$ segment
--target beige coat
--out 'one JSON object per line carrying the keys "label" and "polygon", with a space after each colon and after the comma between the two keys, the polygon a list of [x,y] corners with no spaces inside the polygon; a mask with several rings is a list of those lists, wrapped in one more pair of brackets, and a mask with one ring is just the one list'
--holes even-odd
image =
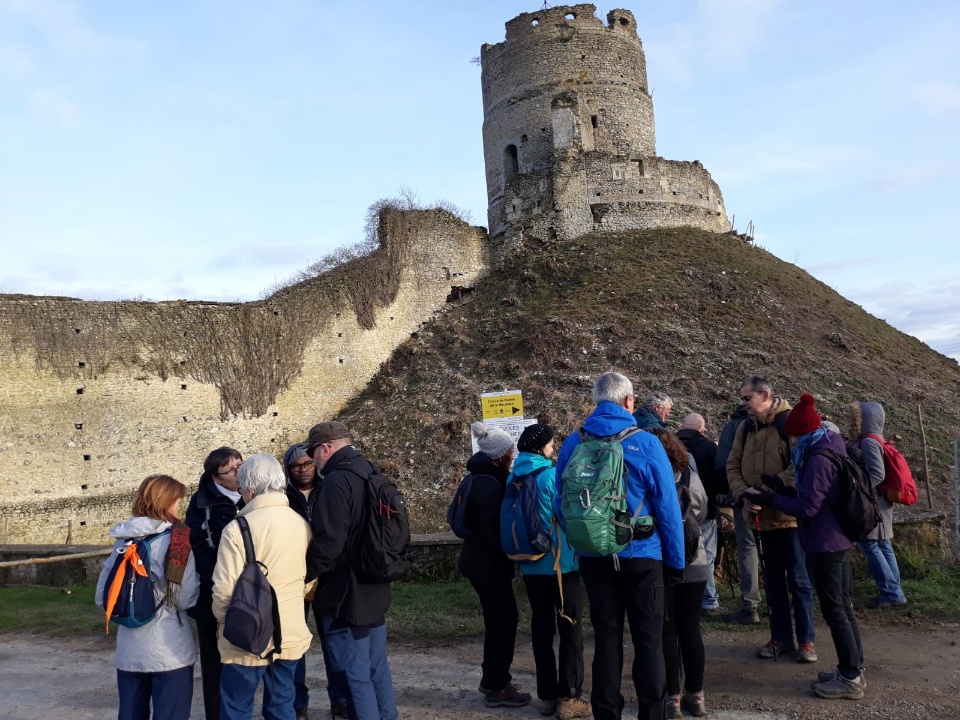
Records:
{"label": "beige coat", "polygon": [[[789,487],[795,484],[790,445],[782,440],[774,423],[775,415],[792,407],[784,400],[778,398],[767,415],[761,418],[748,417],[737,429],[726,467],[730,490],[738,500],[749,487],[759,488],[763,486],[761,474],[779,475]],[[797,527],[796,519],[769,506],[759,511],[760,529],[764,531]],[[754,515],[744,508],[743,516],[751,528]],[[754,430],[744,436],[748,423],[753,423]]]}
{"label": "beige coat", "polygon": [[[257,560],[266,566],[267,578],[276,592],[281,622],[282,653],[271,658],[285,660],[297,660],[303,656],[313,639],[305,621],[304,600],[307,548],[311,538],[311,530],[305,520],[289,507],[286,495],[281,491],[256,496],[238,513],[248,520]],[[224,529],[219,547],[217,561],[213,576],[213,612],[221,627],[237,581],[245,564],[245,552],[240,526],[233,520]],[[218,645],[223,663],[250,666],[265,665],[269,662],[240,649],[225,640],[221,634]]]}

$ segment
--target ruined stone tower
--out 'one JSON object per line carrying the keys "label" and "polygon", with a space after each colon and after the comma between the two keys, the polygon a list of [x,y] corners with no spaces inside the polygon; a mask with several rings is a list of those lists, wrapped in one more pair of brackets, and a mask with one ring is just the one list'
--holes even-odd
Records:
{"label": "ruined stone tower", "polygon": [[526,234],[545,239],[568,239],[591,231],[686,226],[721,232],[730,230],[720,189],[700,163],[665,160],[656,155],[653,105],[648,89],[645,58],[633,13],[619,9],[608,12],[606,26],[595,16],[596,5],[580,4],[521,14],[506,24],[506,41],[494,45],[484,44],[481,55],[484,116],[483,131],[490,236],[514,243]]}

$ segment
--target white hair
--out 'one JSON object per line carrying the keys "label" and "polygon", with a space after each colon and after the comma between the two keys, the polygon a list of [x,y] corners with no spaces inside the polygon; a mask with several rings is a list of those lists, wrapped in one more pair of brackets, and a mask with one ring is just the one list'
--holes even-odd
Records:
{"label": "white hair", "polygon": [[673,402],[669,395],[663,391],[658,391],[647,396],[644,400],[644,406],[652,410],[657,409],[661,409],[667,406],[672,406]]}
{"label": "white hair", "polygon": [[264,453],[258,453],[247,458],[243,463],[238,473],[239,487],[254,496],[272,492],[285,492],[286,484],[286,478],[281,464],[274,456]]}
{"label": "white hair", "polygon": [[633,386],[630,380],[622,374],[616,372],[610,371],[599,376],[596,380],[593,389],[593,397],[594,403],[598,404],[603,401],[610,401],[622,406],[626,397],[633,395]]}

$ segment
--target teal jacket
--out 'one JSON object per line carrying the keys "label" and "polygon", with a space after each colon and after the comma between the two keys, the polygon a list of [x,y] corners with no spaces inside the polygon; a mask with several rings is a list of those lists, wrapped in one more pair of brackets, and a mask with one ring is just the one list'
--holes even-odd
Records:
{"label": "teal jacket", "polygon": [[537,562],[518,565],[524,575],[535,575],[554,574],[555,552],[559,547],[561,573],[578,571],[578,561],[574,550],[566,540],[566,536],[557,519],[555,513],[557,491],[554,465],[552,461],[537,453],[520,452],[517,456],[508,483],[516,477],[527,475],[533,475],[536,485],[536,500],[538,513],[544,530],[550,533],[553,549]]}

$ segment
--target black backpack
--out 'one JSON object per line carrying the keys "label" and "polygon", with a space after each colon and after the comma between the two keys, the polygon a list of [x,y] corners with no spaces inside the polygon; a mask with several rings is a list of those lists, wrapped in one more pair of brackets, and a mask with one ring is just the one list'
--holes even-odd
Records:
{"label": "black backpack", "polygon": [[452,531],[458,538],[467,539],[471,534],[471,529],[468,525],[466,515],[474,479],[473,473],[468,473],[461,481],[447,510],[447,521]]}
{"label": "black backpack", "polygon": [[356,577],[361,583],[374,584],[387,583],[402,579],[411,571],[412,564],[409,558],[409,549],[411,538],[409,520],[404,498],[393,481],[371,464],[372,471],[366,476],[361,475],[348,466],[343,467],[364,480],[364,514],[360,536],[357,560],[354,569]]}
{"label": "black backpack", "polygon": [[693,512],[690,487],[691,469],[688,465],[681,473],[680,481],[676,484],[683,525],[685,564],[689,565],[695,558],[701,541],[701,533],[699,524]]}
{"label": "black backpack", "polygon": [[280,654],[282,640],[279,608],[275,591],[267,579],[267,567],[257,560],[247,519],[241,516],[237,520],[243,539],[246,557],[246,563],[239,577],[224,619],[222,635],[229,642],[240,649],[254,654],[262,659],[272,640],[273,647],[267,655]]}
{"label": "black backpack", "polygon": [[836,496],[830,507],[833,512],[844,535],[852,542],[859,542],[881,523],[875,494],[868,475],[864,468],[849,456],[841,457],[831,450],[823,448],[810,450],[807,456],[807,462],[812,456],[822,455],[828,458],[838,467],[838,488]]}

